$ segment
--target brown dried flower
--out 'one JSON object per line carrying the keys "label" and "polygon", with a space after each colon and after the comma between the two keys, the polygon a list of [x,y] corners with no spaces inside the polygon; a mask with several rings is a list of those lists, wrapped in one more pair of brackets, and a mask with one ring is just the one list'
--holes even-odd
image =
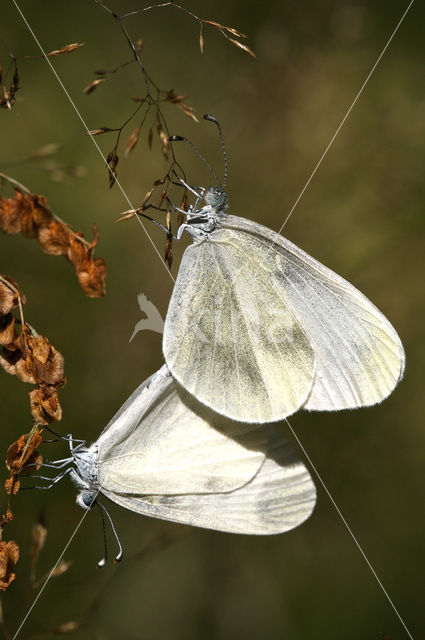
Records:
{"label": "brown dried flower", "polygon": [[59,422],[62,418],[62,409],[60,404],[57,390],[55,386],[40,385],[39,387],[29,392],[31,409],[31,413],[34,421],[42,425],[46,425],[52,422]]}
{"label": "brown dried flower", "polygon": [[97,243],[98,239],[97,228],[94,226],[94,239],[90,245],[81,243],[81,235],[75,234],[70,237],[70,245],[68,251],[68,258],[75,267],[80,286],[85,294],[90,297],[102,297],[105,293],[105,281],[107,273],[107,266],[105,261],[101,258],[92,259],[92,253]]}
{"label": "brown dried flower", "polygon": [[0,230],[8,234],[18,234],[21,230],[21,223],[20,202],[15,198],[6,198],[0,197]]}
{"label": "brown dried flower", "polygon": [[[88,243],[84,238],[83,234],[75,232],[64,222],[55,218],[49,209],[46,199],[42,196],[24,192],[15,187],[15,196],[11,198],[4,198],[0,196],[0,230],[10,235],[22,232],[26,238],[36,238],[44,252],[51,255],[64,255],[75,266],[80,285],[84,292],[91,297],[99,297],[105,294],[106,264],[102,261],[92,259],[92,254],[98,240],[97,229],[95,229],[95,237],[92,243]],[[14,297],[4,284],[0,282],[0,314],[6,314],[11,310],[10,302]],[[109,158],[108,162],[113,174],[111,178],[111,187],[115,179],[118,156],[113,151]],[[16,184],[13,180],[9,179],[12,183]],[[15,301],[12,306],[17,305]]]}
{"label": "brown dried flower", "polygon": [[67,255],[69,247],[69,238],[70,234],[69,229],[64,223],[51,219],[48,223],[40,228],[38,234],[38,241],[43,251],[48,254],[53,255]]}
{"label": "brown dried flower", "polygon": [[15,577],[15,573],[13,571],[14,567],[18,561],[19,557],[19,547],[16,542],[12,541],[7,542],[5,541],[0,541],[0,589],[4,591],[7,589]]}
{"label": "brown dried flower", "polygon": [[105,261],[101,258],[97,258],[94,260],[90,260],[83,264],[81,266],[77,271],[77,275],[80,286],[84,293],[89,297],[99,297],[105,295],[105,281],[107,274],[107,266]]}
{"label": "brown dried flower", "polygon": [[16,342],[21,347],[22,357],[15,363],[15,372],[18,378],[23,381],[31,384],[42,383],[49,385],[59,385],[64,384],[64,360],[62,355],[50,343],[48,339],[40,335],[36,336],[31,335],[25,327]]}

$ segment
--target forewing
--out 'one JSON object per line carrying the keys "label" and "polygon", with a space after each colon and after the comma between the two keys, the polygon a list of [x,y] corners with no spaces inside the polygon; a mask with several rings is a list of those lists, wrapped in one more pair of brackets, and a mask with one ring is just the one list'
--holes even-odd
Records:
{"label": "forewing", "polygon": [[270,276],[270,287],[281,289],[292,311],[305,331],[316,357],[316,369],[313,388],[304,408],[312,410],[335,410],[372,405],[381,401],[390,394],[403,375],[405,359],[403,347],[397,333],[381,312],[360,292],[348,282],[317,261],[280,235],[251,221],[227,215],[224,224],[234,235],[234,241],[242,255],[248,250],[256,252],[257,260]]}
{"label": "forewing", "polygon": [[[223,230],[213,232],[208,240],[195,243],[185,251],[166,317],[163,345],[165,359],[174,377],[196,398],[217,412],[238,421],[259,423],[277,421],[292,413],[305,403],[310,392],[314,374],[314,353],[303,330],[288,305],[282,288],[274,284],[258,263],[257,253],[247,246],[243,253],[233,231]],[[253,236],[253,246],[258,243]]]}
{"label": "forewing", "polygon": [[178,387],[165,365],[134,393],[103,433],[97,442],[98,454],[98,481],[102,491],[125,494],[157,494],[170,495],[182,493],[212,493],[232,490],[246,483],[257,473],[265,458],[264,450],[266,443],[252,425],[236,423],[219,416],[212,422],[204,407]]}
{"label": "forewing", "polygon": [[149,516],[200,527],[241,534],[265,535],[283,533],[299,525],[307,519],[313,510],[316,500],[316,491],[312,478],[292,447],[279,432],[275,426],[259,425],[256,429],[261,432],[268,443],[266,460],[252,480],[242,487],[231,492],[203,495],[150,496],[125,496],[113,494],[102,490],[109,499],[128,509]]}

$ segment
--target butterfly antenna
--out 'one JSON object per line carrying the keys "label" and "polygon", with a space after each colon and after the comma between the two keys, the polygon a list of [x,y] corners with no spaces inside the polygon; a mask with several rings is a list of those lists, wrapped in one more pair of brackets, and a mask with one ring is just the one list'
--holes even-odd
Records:
{"label": "butterfly antenna", "polygon": [[68,441],[69,443],[69,437],[65,436],[62,435],[56,432],[47,425],[43,425],[43,428],[47,429],[49,432],[56,436],[59,440],[64,441]]}
{"label": "butterfly antenna", "polygon": [[115,563],[119,563],[122,559],[123,555],[123,549],[121,544],[116,530],[111,517],[109,513],[103,504],[97,502],[100,509],[101,507],[102,518],[104,529],[105,551],[105,556],[103,564],[98,563],[98,566],[104,566],[107,558],[106,551],[106,534],[105,530],[103,512],[105,513],[108,519],[117,543],[119,551],[114,560]]}
{"label": "butterfly antenna", "polygon": [[208,168],[211,172],[215,179],[218,187],[221,187],[220,182],[214,170],[210,164],[191,141],[184,137],[176,135],[172,135],[167,139],[171,142],[183,141],[191,147],[204,163]]}
{"label": "butterfly antenna", "polygon": [[214,122],[218,129],[222,150],[224,161],[224,178],[222,187],[225,191],[227,181],[228,169],[228,163],[226,150],[223,136],[221,127],[218,121],[210,114],[205,114],[201,117],[208,121]]}
{"label": "butterfly antenna", "polygon": [[102,568],[106,565],[108,555],[107,546],[106,528],[104,515],[99,502],[95,502],[95,503],[98,507],[101,518],[102,524],[103,537],[104,545],[104,555],[101,560],[97,563],[98,568]]}

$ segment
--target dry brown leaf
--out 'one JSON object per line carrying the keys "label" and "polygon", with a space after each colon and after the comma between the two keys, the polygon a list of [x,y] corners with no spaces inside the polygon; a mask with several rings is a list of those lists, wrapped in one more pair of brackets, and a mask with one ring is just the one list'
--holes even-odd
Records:
{"label": "dry brown leaf", "polygon": [[9,586],[15,577],[15,573],[13,571],[14,567],[18,561],[19,557],[19,547],[16,542],[12,541],[7,542],[5,541],[0,541],[0,590],[5,591]]}
{"label": "dry brown leaf", "polygon": [[46,54],[48,57],[52,56],[56,56],[64,54],[69,53],[84,46],[84,43],[73,43],[56,50],[54,50]]}
{"label": "dry brown leaf", "polygon": [[124,152],[124,156],[127,158],[135,147],[139,139],[142,126],[141,124],[136,127],[136,128],[131,134],[129,138]]}
{"label": "dry brown leaf", "polygon": [[204,52],[204,40],[202,32],[201,31],[199,38],[199,43],[201,54],[205,53]]}

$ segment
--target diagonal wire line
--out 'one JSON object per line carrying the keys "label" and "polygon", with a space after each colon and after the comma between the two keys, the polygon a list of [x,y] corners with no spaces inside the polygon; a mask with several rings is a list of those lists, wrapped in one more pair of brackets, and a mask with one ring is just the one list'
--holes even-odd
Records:
{"label": "diagonal wire line", "polygon": [[280,234],[291,216],[293,212],[320,166],[340,131],[371,77],[386,51],[388,47],[398,30],[411,7],[414,1],[415,0],[411,0],[400,19],[388,40],[355,97],[353,101],[321,156],[319,160],[289,212],[278,232]]}
{"label": "diagonal wire line", "polygon": [[76,526],[72,534],[66,544],[58,559],[48,575],[28,610],[15,633],[13,636],[12,640],[15,640],[20,632],[44,590],[51,578],[53,574],[71,543],[81,525],[88,513],[90,509],[87,509]]}
{"label": "diagonal wire line", "polygon": [[[354,99],[352,103],[327,146],[279,230],[280,233],[292,214],[329,150],[368,82],[412,5],[415,0],[411,0],[379,56]],[[315,467],[288,420],[286,422],[298,444],[309,462],[318,479],[346,528],[385,596],[411,640],[413,638],[397,609],[351,529]],[[27,27],[72,106],[106,165],[106,159],[97,142],[91,134],[87,125],[33,31],[18,5],[16,0],[12,0],[16,8]],[[14,636],[12,640],[16,638],[51,577],[55,569],[66,551],[88,512],[86,510],[49,575],[44,583]],[[152,240],[143,222],[137,218],[155,251],[162,261],[162,257]],[[132,209],[134,208],[118,179],[116,181],[123,195]],[[173,276],[167,271],[173,280]]]}
{"label": "diagonal wire line", "polygon": [[[61,79],[51,62],[25,16],[15,0],[12,1],[26,26],[31,34],[38,47],[69,101],[87,133],[90,137],[98,152],[110,172],[111,170],[107,163],[106,158],[97,142],[92,134],[91,134],[88,126]],[[135,216],[149,240],[154,250],[158,256],[171,279],[175,282],[175,279],[166,266],[159,251],[142,221],[139,216]],[[118,178],[116,176],[116,182],[125,199],[129,205],[131,209],[135,208],[132,204]]]}
{"label": "diagonal wire line", "polygon": [[291,432],[308,461],[316,476],[331,502],[337,513],[354,542],[378,584],[406,632],[410,639],[410,640],[414,640],[413,637],[396,607],[364,551],[335,501],[321,476],[317,470],[311,459],[287,418],[285,420]]}

